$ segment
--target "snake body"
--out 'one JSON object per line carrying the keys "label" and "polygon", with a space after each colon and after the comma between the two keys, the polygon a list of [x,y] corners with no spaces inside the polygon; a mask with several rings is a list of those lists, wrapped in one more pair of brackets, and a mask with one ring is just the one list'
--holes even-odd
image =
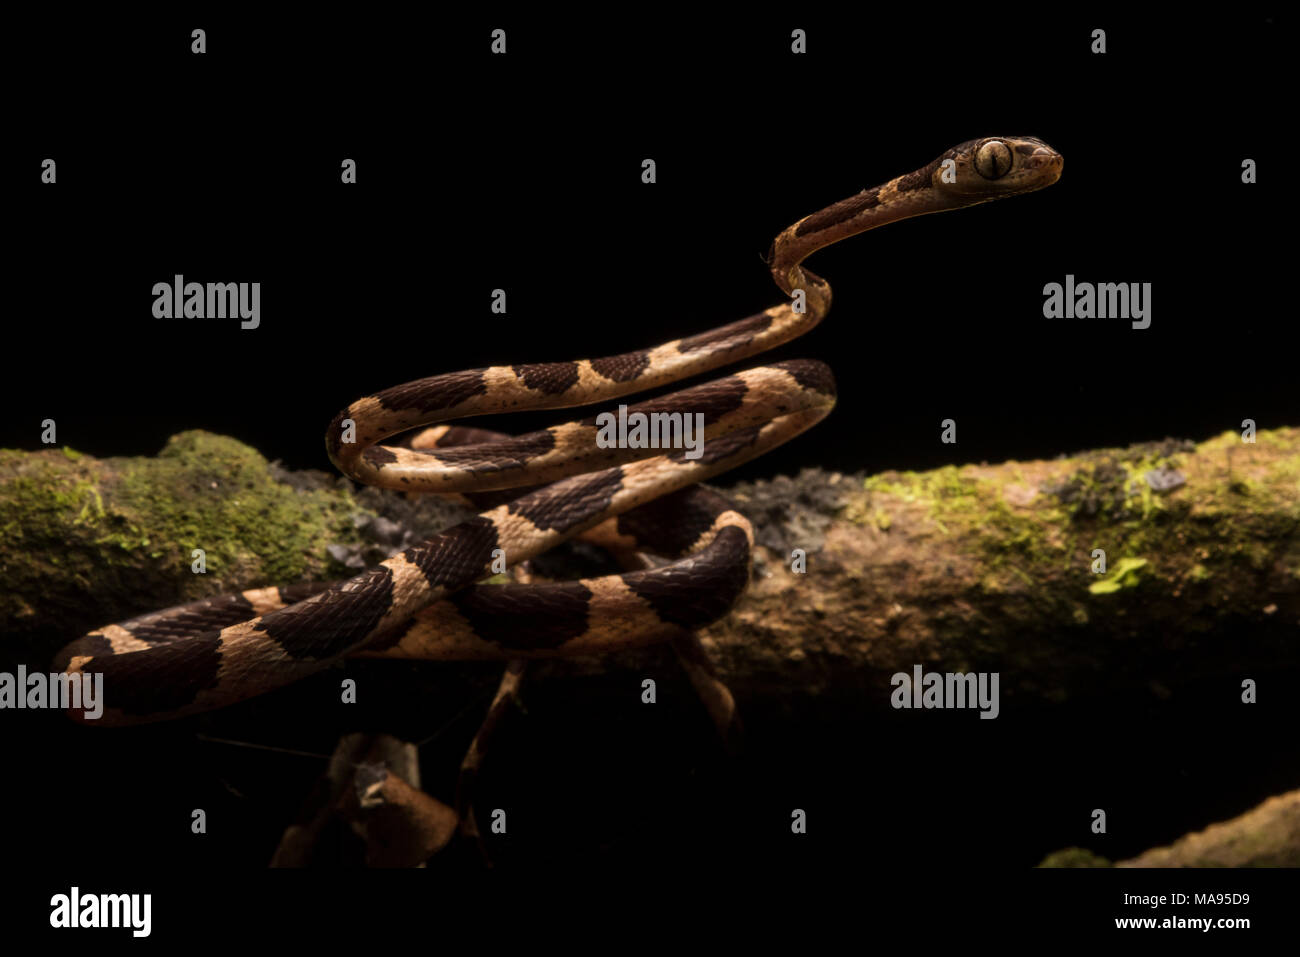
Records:
{"label": "snake body", "polygon": [[[768,259],[771,275],[792,301],[698,335],[608,358],[483,368],[420,379],[355,401],[336,416],[325,434],[329,457],[342,472],[358,482],[399,490],[464,496],[491,508],[342,582],[254,589],[197,601],[101,628],[65,646],[55,662],[70,675],[102,672],[105,706],[99,725],[132,724],[178,717],[227,705],[304,678],[350,655],[455,659],[506,659],[583,654],[658,640],[726,614],[746,586],[753,534],[749,523],[724,497],[697,485],[794,437],[826,416],[835,402],[835,381],[824,363],[803,360],[776,362],[632,406],[628,413],[703,412],[706,429],[701,457],[597,446],[594,418],[514,437],[438,422],[497,412],[581,406],[660,386],[773,348],[816,327],[831,306],[830,286],[800,264],[809,254],[834,242],[900,219],[969,206],[1042,188],[1059,178],[1063,157],[1036,138],[996,137],[963,142],[920,169],[804,217],[775,238]],[[658,567],[570,583],[479,585],[501,556],[512,566],[576,536],[614,548],[643,550],[674,560]],[[379,443],[422,426],[406,447]]]}

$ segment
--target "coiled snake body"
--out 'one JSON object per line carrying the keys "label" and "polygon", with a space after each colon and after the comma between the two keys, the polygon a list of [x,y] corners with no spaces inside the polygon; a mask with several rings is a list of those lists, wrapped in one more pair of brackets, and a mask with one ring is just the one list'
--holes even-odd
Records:
{"label": "coiled snake body", "polygon": [[[690,460],[680,451],[645,458],[644,449],[598,448],[593,418],[513,438],[457,426],[426,428],[405,447],[378,445],[389,436],[450,419],[503,411],[580,406],[663,385],[771,349],[815,327],[832,301],[828,284],[799,264],[816,249],[887,223],[1036,190],[1057,181],[1063,158],[1036,138],[996,137],[964,142],[921,169],[828,207],[788,227],[772,244],[769,262],[773,278],[792,301],[717,329],[649,349],[601,359],[484,368],[426,378],[359,399],[337,415],[325,435],[329,457],[352,480],[393,489],[463,495],[479,501],[489,491],[541,485],[514,497],[496,495],[496,506],[341,583],[262,588],[198,601],[104,627],[65,646],[55,661],[69,674],[102,672],[105,709],[97,724],[129,724],[173,718],[227,705],[300,679],[351,655],[459,659],[508,659],[581,654],[657,640],[719,619],[739,597],[748,579],[752,532],[748,521],[720,496],[696,485],[786,441],[823,418],[834,404],[835,384],[828,367],[817,361],[786,361],[741,372],[629,408],[629,412],[703,412],[706,429],[702,456]],[[501,553],[512,566],[579,535],[608,547],[651,551],[676,560],[659,567],[580,582],[479,586]]]}

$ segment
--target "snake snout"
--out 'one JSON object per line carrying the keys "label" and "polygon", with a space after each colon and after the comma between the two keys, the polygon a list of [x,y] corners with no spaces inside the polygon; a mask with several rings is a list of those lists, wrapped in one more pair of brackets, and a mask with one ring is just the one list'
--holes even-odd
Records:
{"label": "snake snout", "polygon": [[1052,181],[1058,178],[1062,172],[1064,159],[1062,155],[1049,147],[1039,146],[1025,160],[1025,168],[1029,170],[1041,171],[1054,174]]}

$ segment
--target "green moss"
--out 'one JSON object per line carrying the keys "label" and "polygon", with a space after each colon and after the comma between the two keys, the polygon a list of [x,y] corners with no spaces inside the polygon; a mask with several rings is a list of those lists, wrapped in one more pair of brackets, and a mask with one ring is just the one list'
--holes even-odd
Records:
{"label": "green moss", "polygon": [[[344,571],[326,553],[326,545],[359,540],[352,518],[359,510],[346,490],[298,491],[275,480],[264,457],[236,440],[195,430],[174,436],[157,457],[98,459],[68,450],[29,452],[0,450],[0,576],[0,627],[21,632],[25,621],[41,618],[70,621],[81,615],[106,615],[89,626],[119,619],[121,611],[137,612],[236,588],[336,577]],[[196,547],[205,550],[207,575],[193,574],[191,565]]]}
{"label": "green moss", "polygon": [[1152,513],[1166,508],[1167,498],[1152,488],[1147,479],[1148,473],[1164,470],[1177,471],[1182,463],[1181,453],[1195,450],[1187,444],[1168,441],[1163,443],[1144,443],[1120,450],[1101,450],[1080,456],[1081,464],[1073,473],[1042,490],[1061,501],[1071,520],[1080,521],[1094,518],[1109,521],[1137,518],[1148,519]]}
{"label": "green moss", "polygon": [[[1244,467],[1250,460],[1237,433],[1228,432],[1193,447],[1169,442],[1087,454],[1084,464],[1063,481],[1044,488],[1068,510],[1073,528],[1089,532],[1090,548],[1103,548],[1110,554],[1155,556],[1142,575],[1157,575],[1169,581],[1205,582],[1221,571],[1242,566],[1261,573],[1298,546],[1295,536],[1277,536],[1288,520],[1300,523],[1300,455],[1273,456],[1264,473]],[[1201,461],[1222,465],[1223,473],[1207,483],[1203,468],[1193,496],[1154,491],[1146,480],[1147,471],[1180,468],[1184,453],[1193,450]],[[1118,567],[1106,582],[1095,583],[1089,590],[1104,596],[1138,584],[1135,567],[1121,578]],[[1258,433],[1257,443],[1275,449],[1295,449],[1295,429]]]}
{"label": "green moss", "polygon": [[194,430],[173,436],[157,458],[127,460],[121,470],[115,501],[119,517],[96,542],[129,548],[147,548],[153,538],[171,560],[187,566],[193,561],[193,549],[204,549],[208,574],[245,576],[254,567],[267,583],[293,582],[320,572],[323,562],[320,552],[324,544],[357,541],[350,516],[356,509],[349,496],[316,491],[298,492],[271,479],[267,461],[255,450],[231,438]]}
{"label": "green moss", "polygon": [[954,508],[973,507],[972,499],[976,490],[976,481],[963,474],[962,469],[955,466],[949,466],[928,472],[889,472],[867,478],[864,485],[867,491],[880,491],[895,495],[909,502],[924,498],[945,500]]}
{"label": "green moss", "polygon": [[1071,847],[1049,854],[1037,866],[1041,868],[1104,868],[1113,866],[1109,860],[1086,849],[1077,847]]}
{"label": "green moss", "polygon": [[1123,589],[1137,587],[1141,580],[1138,574],[1139,570],[1147,566],[1149,561],[1140,558],[1124,557],[1116,564],[1107,578],[1092,584],[1089,588],[1090,593],[1098,595],[1115,593]]}
{"label": "green moss", "polygon": [[[1095,619],[1093,603],[1113,603],[1118,595],[1138,594],[1144,582],[1159,582],[1158,594],[1213,601],[1213,608],[1228,608],[1237,600],[1224,591],[1226,581],[1239,587],[1278,567],[1300,578],[1300,536],[1285,532],[1300,526],[1300,433],[1295,428],[1258,433],[1256,442],[1270,451],[1265,464],[1231,432],[1199,444],[1173,440],[1084,453],[1027,495],[1042,467],[1010,463],[999,469],[951,466],[928,472],[886,472],[864,480],[865,500],[853,508],[858,521],[879,525],[883,514],[898,528],[904,515],[923,520],[907,526],[955,541],[951,547],[977,564],[971,597],[998,596],[1000,614],[1017,612],[1006,600],[1033,593],[1031,614],[1078,626]],[[1117,563],[1103,581],[1088,573],[1093,551],[1101,548]],[[1153,473],[1183,475],[1187,484],[1161,489],[1152,488]]]}
{"label": "green moss", "polygon": [[[1060,516],[1054,509],[1017,509],[1006,503],[1004,482],[973,474],[969,468],[950,466],[929,472],[891,472],[867,478],[863,486],[870,493],[892,496],[908,504],[922,504],[933,528],[946,537],[972,537],[990,572],[981,582],[982,590],[1001,593],[1011,578],[1033,585],[1033,579],[1024,568],[1061,567],[1065,560],[1064,544],[1044,534],[1046,525]],[[1023,481],[1023,474],[1013,469],[1005,481]],[[876,515],[884,514],[884,509],[877,507]]]}

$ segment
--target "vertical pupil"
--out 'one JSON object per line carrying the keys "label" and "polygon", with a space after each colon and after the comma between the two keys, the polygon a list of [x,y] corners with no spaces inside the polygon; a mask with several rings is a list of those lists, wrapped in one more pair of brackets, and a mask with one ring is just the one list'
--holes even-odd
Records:
{"label": "vertical pupil", "polygon": [[988,170],[987,175],[991,178],[999,177],[1005,173],[1009,167],[1009,152],[1001,145],[988,144],[980,150],[981,167]]}

